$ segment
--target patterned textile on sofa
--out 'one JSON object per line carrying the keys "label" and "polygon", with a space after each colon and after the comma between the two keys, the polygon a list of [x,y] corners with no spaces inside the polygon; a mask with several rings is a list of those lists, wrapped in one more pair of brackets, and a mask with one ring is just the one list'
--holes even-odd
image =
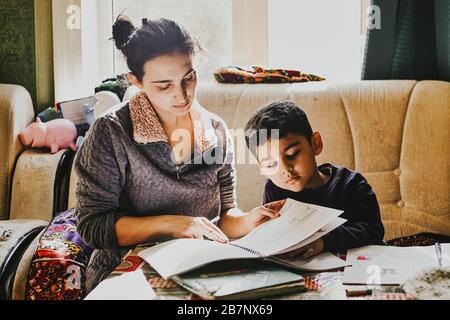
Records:
{"label": "patterned textile on sofa", "polygon": [[296,70],[278,69],[265,69],[257,66],[253,66],[253,70],[247,70],[234,66],[228,66],[230,67],[220,68],[214,72],[215,79],[220,83],[285,83],[300,82],[321,81],[325,80],[325,78],[311,74],[307,74]]}
{"label": "patterned textile on sofa", "polygon": [[85,271],[92,253],[93,249],[87,246],[81,239],[76,230],[77,221],[74,207],[57,215],[48,226],[40,239],[29,270],[25,294],[25,300],[80,300],[83,298],[85,278]]}

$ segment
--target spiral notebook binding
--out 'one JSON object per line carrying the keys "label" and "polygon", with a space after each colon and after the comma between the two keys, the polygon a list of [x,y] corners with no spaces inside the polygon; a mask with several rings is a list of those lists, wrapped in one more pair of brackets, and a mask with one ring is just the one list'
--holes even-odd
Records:
{"label": "spiral notebook binding", "polygon": [[265,257],[266,256],[257,251],[250,248],[248,248],[243,246],[237,245],[239,244],[228,243],[228,244],[236,247],[251,253],[262,258],[263,258]]}

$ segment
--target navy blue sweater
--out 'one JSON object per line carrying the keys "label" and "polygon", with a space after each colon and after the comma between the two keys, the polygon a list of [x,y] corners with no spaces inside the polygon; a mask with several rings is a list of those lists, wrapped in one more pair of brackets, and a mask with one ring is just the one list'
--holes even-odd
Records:
{"label": "navy blue sweater", "polygon": [[274,184],[270,179],[266,181],[264,193],[264,204],[274,201],[289,198],[299,201],[312,204],[333,208],[344,211],[340,217],[348,220],[346,223],[321,238],[324,240],[324,251],[337,252],[344,252],[348,249],[369,245],[379,245],[383,243],[384,229],[381,219],[379,206],[374,192],[364,177],[360,174],[344,167],[336,167],[328,163],[319,166],[319,170],[329,176],[329,178],[326,183],[317,189],[305,189],[299,192],[295,192],[280,188]]}

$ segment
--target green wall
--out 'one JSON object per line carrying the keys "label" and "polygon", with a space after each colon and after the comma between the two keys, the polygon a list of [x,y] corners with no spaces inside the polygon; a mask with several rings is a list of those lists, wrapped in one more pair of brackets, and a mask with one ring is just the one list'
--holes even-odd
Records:
{"label": "green wall", "polygon": [[53,105],[54,93],[53,70],[53,60],[51,0],[0,0],[0,83],[18,84],[24,86],[30,93],[32,97],[35,111],[38,112],[49,106]]}

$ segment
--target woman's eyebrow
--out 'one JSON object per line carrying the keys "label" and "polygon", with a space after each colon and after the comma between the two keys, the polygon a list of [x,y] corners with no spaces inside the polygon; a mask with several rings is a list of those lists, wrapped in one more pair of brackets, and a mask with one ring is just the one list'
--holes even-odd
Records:
{"label": "woman's eyebrow", "polygon": [[[156,81],[152,81],[151,83],[165,83],[172,82],[172,80],[160,80]],[[191,68],[183,77],[183,78],[187,76],[187,75],[193,71],[194,71],[194,68]]]}

